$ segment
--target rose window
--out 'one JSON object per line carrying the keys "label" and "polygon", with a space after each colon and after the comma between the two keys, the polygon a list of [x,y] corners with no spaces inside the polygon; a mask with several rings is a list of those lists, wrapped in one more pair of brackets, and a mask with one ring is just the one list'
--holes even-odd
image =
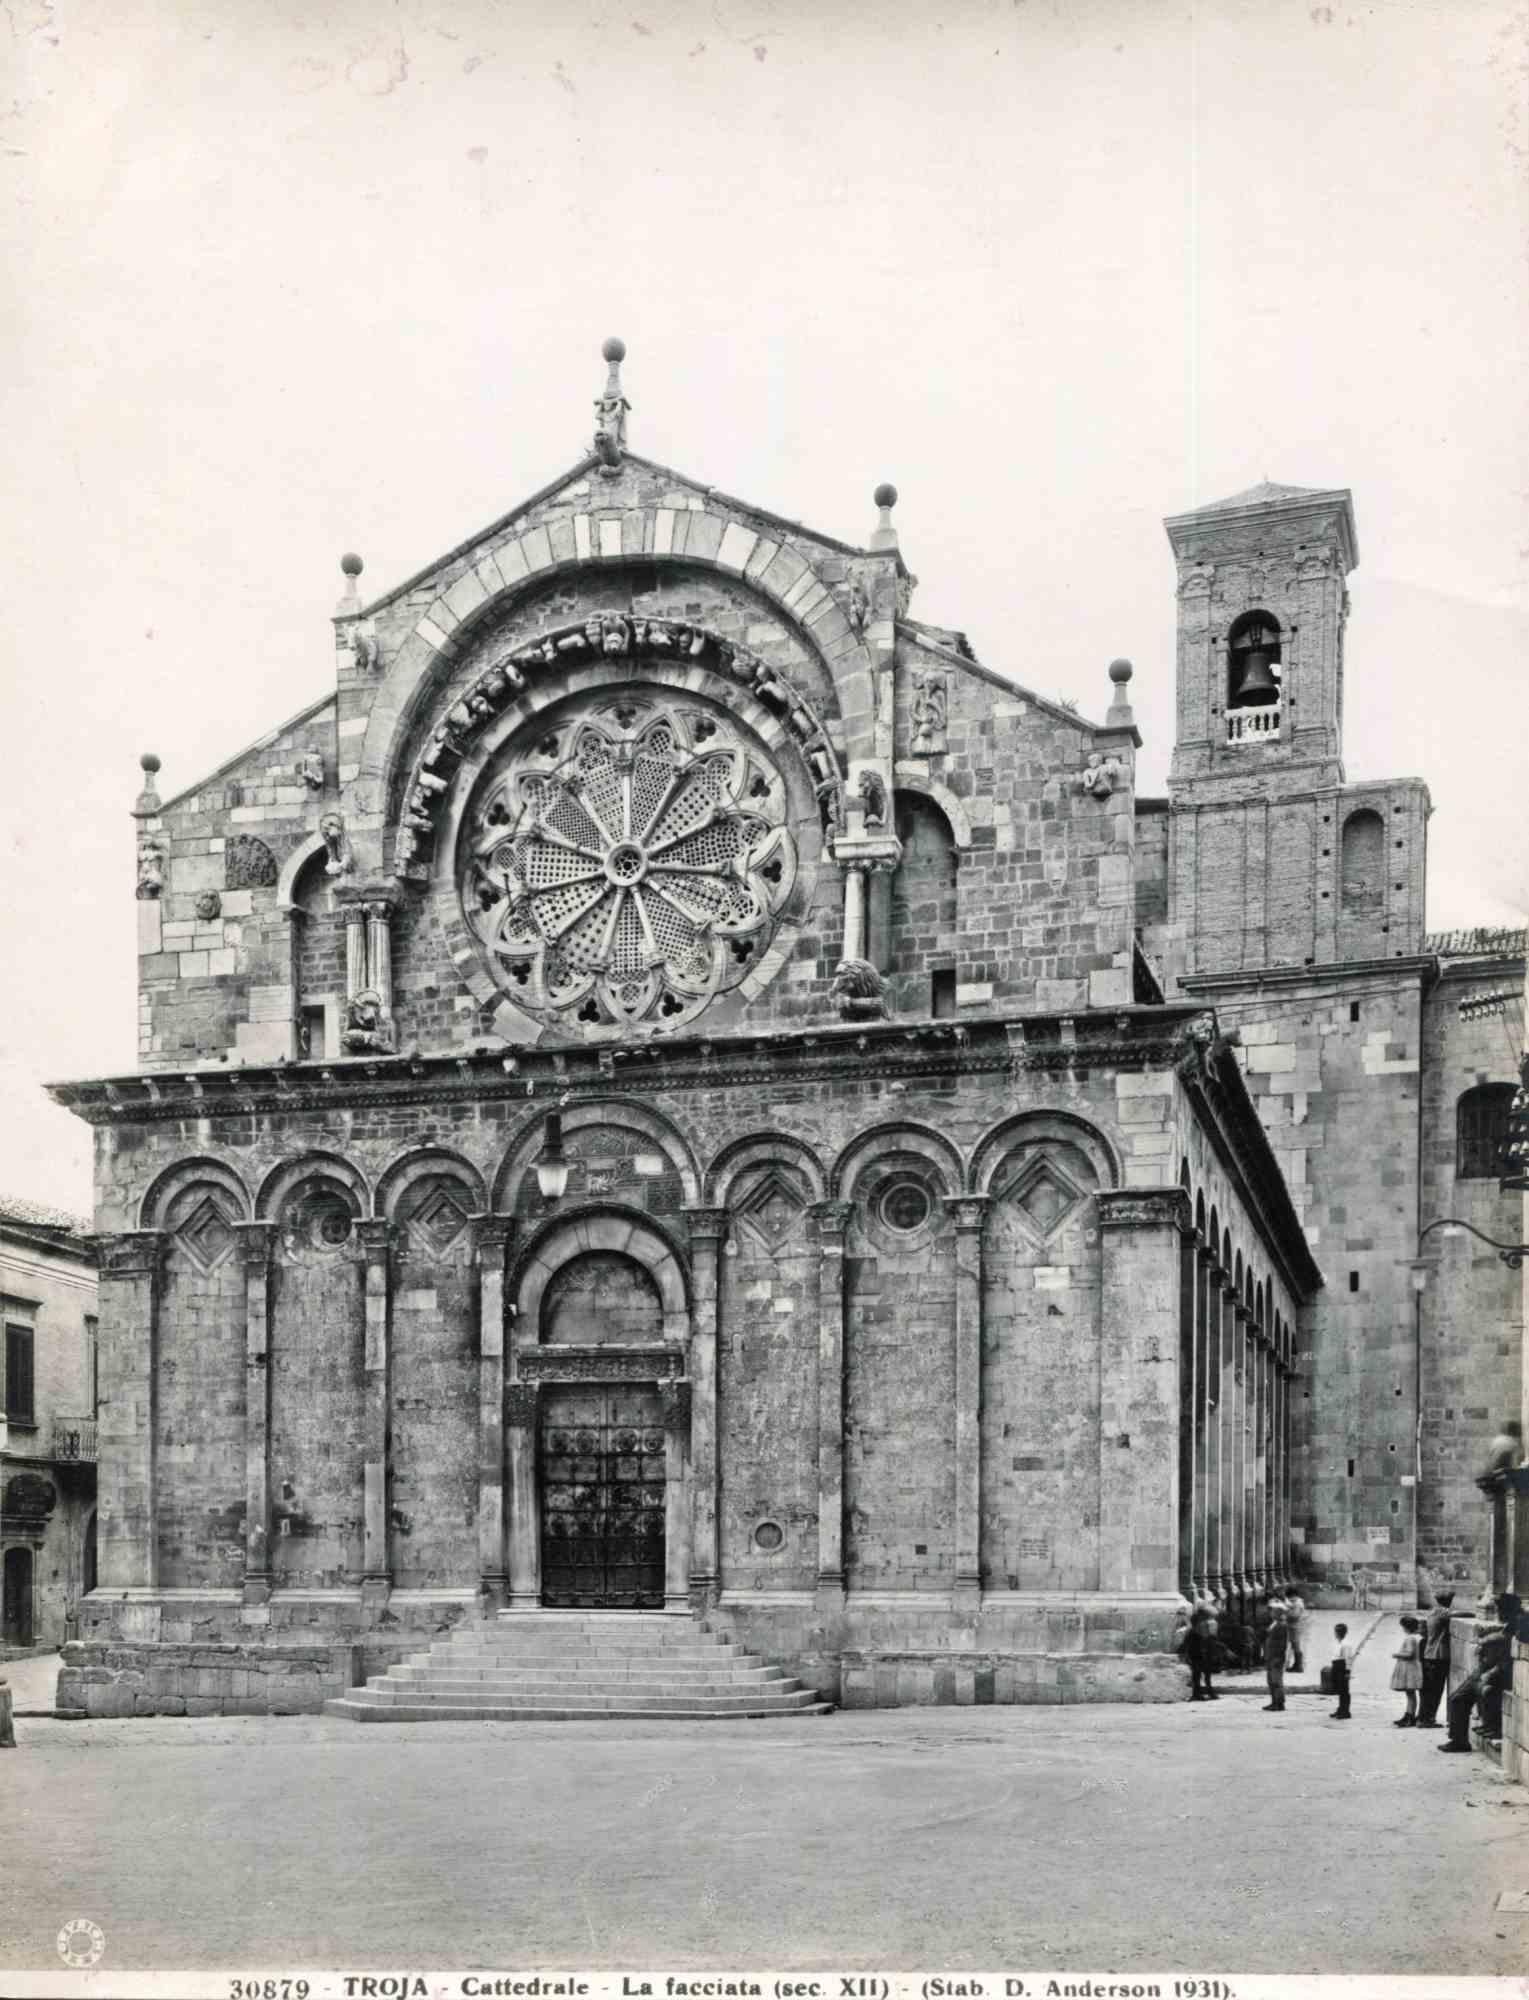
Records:
{"label": "rose window", "polygon": [[763,955],[794,883],[796,861],[780,774],[763,749],[737,722],[708,706],[625,695],[595,705],[557,728],[543,719],[516,738],[467,821],[462,894],[464,911],[498,981],[524,1011],[575,1032],[641,1023],[666,1029],[693,1019],[713,998],[739,984]]}

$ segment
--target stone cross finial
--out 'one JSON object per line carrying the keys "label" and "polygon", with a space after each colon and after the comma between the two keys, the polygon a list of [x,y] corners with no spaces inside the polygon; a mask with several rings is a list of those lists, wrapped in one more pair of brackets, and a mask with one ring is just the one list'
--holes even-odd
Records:
{"label": "stone cross finial", "polygon": [[626,355],[625,343],[615,336],[604,341],[602,354],[609,367],[604,393],[595,401],[597,422],[593,442],[594,448],[601,460],[601,470],[608,475],[615,473],[621,462],[626,443],[626,416],[631,407],[624,395],[620,375],[620,364]]}

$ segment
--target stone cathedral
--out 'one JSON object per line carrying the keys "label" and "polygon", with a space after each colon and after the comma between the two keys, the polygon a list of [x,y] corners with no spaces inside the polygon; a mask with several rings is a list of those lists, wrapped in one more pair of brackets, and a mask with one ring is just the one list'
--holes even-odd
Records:
{"label": "stone cathedral", "polygon": [[140,1068],[53,1092],[95,1128],[100,1276],[99,1574],[59,1698],[104,1714],[375,1707],[416,1660],[518,1643],[555,1689],[558,1635],[640,1629],[690,1674],[704,1656],[734,1661],[720,1713],[823,1703],[1176,1699],[1185,1683],[1169,1642],[1183,1591],[1346,1586],[1358,1568],[1395,1593],[1481,1571],[1484,1527],[1471,1475],[1520,1388],[1516,1282],[1469,1231],[1418,1243],[1435,1217],[1516,1236],[1496,1159],[1517,1061],[1493,1009],[1524,971],[1521,933],[1424,933],[1427,791],[1418,779],[1347,785],[1341,755],[1347,578],[1359,559],[1349,494],[1268,485],[1167,522],[1181,611],[1170,797],[1138,795],[1130,662],[1111,663],[1102,722],[1017,685],[959,631],[919,622],[888,485],[864,547],[804,528],[635,453],[614,340],[592,446],[565,476],[417,574],[371,597],[347,555],[330,686],[227,766],[164,798],[152,755],[136,805]]}

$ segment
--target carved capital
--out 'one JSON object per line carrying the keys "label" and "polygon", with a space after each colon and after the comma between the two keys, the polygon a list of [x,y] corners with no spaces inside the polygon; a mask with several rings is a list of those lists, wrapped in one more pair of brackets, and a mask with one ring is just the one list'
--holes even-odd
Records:
{"label": "carved capital", "polygon": [[687,1380],[664,1381],[660,1391],[666,1432],[671,1435],[688,1436],[691,1416],[691,1383]]}
{"label": "carved capital", "polygon": [[474,1249],[480,1270],[503,1266],[508,1247],[513,1238],[516,1225],[514,1217],[492,1214],[485,1214],[471,1218]]}
{"label": "carved capital", "polygon": [[347,900],[340,901],[338,911],[341,922],[346,928],[364,925],[367,910],[361,900]]}
{"label": "carved capital", "polygon": [[269,1264],[271,1252],[277,1235],[277,1225],[269,1220],[234,1224],[235,1233],[247,1274],[264,1274]]}
{"label": "carved capital", "polygon": [[729,1225],[729,1213],[725,1208],[705,1207],[696,1207],[683,1210],[692,1242],[707,1241],[717,1243],[726,1237]]}
{"label": "carved capital", "polygon": [[953,1220],[958,1233],[975,1233],[982,1229],[991,1198],[986,1196],[959,1195],[943,1197],[943,1203]]}
{"label": "carved capital", "polygon": [[394,1227],[388,1218],[364,1218],[356,1221],[354,1225],[355,1235],[368,1262],[377,1263],[385,1262],[393,1241]]}
{"label": "carved capital", "polygon": [[1196,1255],[1201,1266],[1214,1275],[1219,1265],[1219,1252],[1215,1247],[1202,1243],[1197,1246]]}
{"label": "carved capital", "polygon": [[840,1200],[827,1200],[811,1204],[808,1211],[817,1221],[820,1239],[842,1236],[854,1212],[854,1203]]}
{"label": "carved capital", "polygon": [[157,1275],[162,1264],[167,1238],[163,1231],[133,1231],[114,1234],[98,1234],[89,1239],[98,1259],[98,1272],[101,1279],[125,1279]]}
{"label": "carved capital", "polygon": [[514,1428],[529,1429],[535,1426],[538,1406],[539,1390],[537,1382],[515,1381],[506,1385],[504,1395],[504,1422]]}
{"label": "carved capital", "polygon": [[1179,1228],[1182,1217],[1190,1210],[1189,1195],[1180,1187],[1099,1190],[1095,1197],[1100,1222],[1103,1227],[1118,1229]]}
{"label": "carved capital", "polygon": [[368,921],[385,923],[389,921],[396,904],[396,897],[391,893],[379,893],[374,890],[368,890],[361,906]]}

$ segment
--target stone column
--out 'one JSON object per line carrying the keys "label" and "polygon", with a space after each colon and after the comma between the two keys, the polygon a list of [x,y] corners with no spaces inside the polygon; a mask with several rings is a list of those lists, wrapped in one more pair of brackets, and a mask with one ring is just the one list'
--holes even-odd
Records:
{"label": "stone column", "polygon": [[94,1238],[99,1261],[98,1589],[152,1588],[157,1584],[156,1457],[158,1391],[158,1306],[165,1235],[159,1231],[137,1231]]}
{"label": "stone column", "polygon": [[1240,1297],[1234,1305],[1231,1339],[1232,1373],[1233,1384],[1231,1476],[1232,1567],[1233,1585],[1240,1605],[1244,1605],[1247,1593],[1247,1532],[1246,1487],[1249,1312]]}
{"label": "stone column", "polygon": [[690,1424],[691,1538],[690,1604],[702,1612],[714,1604],[720,1587],[718,1518],[718,1461],[717,1344],[719,1325],[719,1256],[727,1234],[729,1218],[725,1208],[696,1208],[686,1211],[691,1243],[692,1303],[689,1370],[692,1392]]}
{"label": "stone column", "polygon": [[1238,1303],[1235,1283],[1230,1272],[1222,1272],[1219,1325],[1220,1353],[1220,1392],[1218,1400],[1220,1451],[1218,1507],[1220,1526],[1220,1589],[1234,1599],[1237,1592],[1237,1552],[1235,1512],[1233,1498],[1236,1457],[1235,1426],[1237,1414],[1237,1391],[1235,1372]]}
{"label": "stone column", "polygon": [[346,1001],[350,1001],[367,988],[365,910],[359,902],[347,902],[340,908],[345,930],[346,956]]}
{"label": "stone column", "polygon": [[276,1224],[266,1221],[236,1224],[245,1276],[245,1552],[242,1598],[246,1605],[263,1605],[271,1593],[270,1433],[271,1386],[269,1360],[270,1299],[270,1261],[276,1235]]}
{"label": "stone column", "polygon": [[1195,1252],[1195,1501],[1196,1521],[1194,1582],[1201,1588],[1208,1586],[1213,1568],[1211,1540],[1214,1513],[1211,1459],[1213,1412],[1212,1408],[1210,1312],[1214,1281],[1214,1253],[1202,1245]]}
{"label": "stone column", "polygon": [[957,1608],[975,1614],[980,1607],[981,1453],[981,1324],[984,1220],[989,1198],[963,1196],[946,1199],[956,1228],[955,1373],[954,1459],[955,1463],[955,1601]]}
{"label": "stone column", "polygon": [[845,904],[843,958],[848,959],[864,959],[866,955],[866,863],[847,862],[845,866]]}
{"label": "stone column", "polygon": [[665,1610],[684,1611],[689,1609],[690,1535],[690,1498],[687,1479],[687,1461],[691,1420],[691,1385],[690,1381],[665,1381],[661,1386],[665,1436]]}
{"label": "stone column", "polygon": [[487,1610],[503,1609],[509,1594],[505,1539],[505,1331],[504,1290],[506,1251],[515,1225],[510,1218],[486,1215],[474,1218],[474,1247],[479,1286],[479,1475],[478,1530],[480,1593]]}
{"label": "stone column", "polygon": [[842,1604],[845,1587],[843,1536],[844,1518],[844,1366],[845,1310],[844,1235],[854,1208],[845,1201],[824,1201],[811,1206],[818,1230],[818,1469],[819,1507],[817,1596],[820,1608],[831,1610]]}
{"label": "stone column", "polygon": [[1179,1543],[1178,1588],[1188,1597],[1204,1563],[1198,1544],[1197,1479],[1197,1257],[1192,1218],[1182,1226],[1178,1245],[1179,1405],[1178,1432],[1179,1492]]}
{"label": "stone column", "polygon": [[1213,1247],[1205,1254],[1207,1261],[1203,1276],[1205,1289],[1206,1421],[1206,1489],[1205,1493],[1206,1583],[1209,1590],[1220,1592],[1224,1587],[1222,1527],[1220,1498],[1222,1433],[1221,1318],[1224,1296],[1217,1253]]}
{"label": "stone column", "polygon": [[1187,1194],[1179,1187],[1101,1190],[1095,1197],[1102,1237],[1099,1571],[1100,1591],[1135,1594],[1175,1592],[1178,1575],[1179,1266],[1178,1233],[1190,1214]]}
{"label": "stone column", "polygon": [[1291,1457],[1291,1406],[1295,1375],[1288,1362],[1278,1373],[1278,1414],[1279,1480],[1276,1494],[1277,1572],[1282,1585],[1290,1581]]}
{"label": "stone column", "polygon": [[388,1506],[389,1449],[389,1315],[391,1222],[375,1218],[358,1221],[355,1228],[364,1258],[364,1424],[363,1602],[385,1603],[391,1589]]}
{"label": "stone column", "polygon": [[509,1518],[509,1573],[510,1609],[530,1611],[539,1607],[541,1586],[538,1503],[536,1468],[537,1384],[515,1381],[506,1386],[504,1397],[510,1481]]}
{"label": "stone column", "polygon": [[380,997],[383,1020],[392,1021],[392,985],[390,935],[391,900],[385,898],[367,899],[363,906],[367,928],[366,983]]}

